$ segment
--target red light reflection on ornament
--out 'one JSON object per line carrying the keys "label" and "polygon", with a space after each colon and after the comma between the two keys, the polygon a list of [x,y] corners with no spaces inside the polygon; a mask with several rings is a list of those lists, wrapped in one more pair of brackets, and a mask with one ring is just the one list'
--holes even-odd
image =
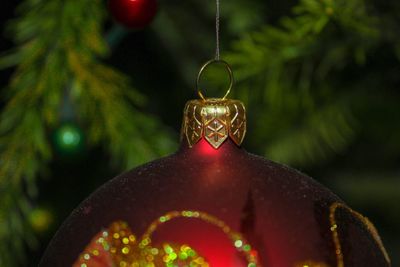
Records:
{"label": "red light reflection on ornament", "polygon": [[[195,249],[207,262],[206,266],[214,267],[228,266],[239,267],[258,266],[258,257],[257,253],[245,239],[241,233],[233,231],[225,222],[207,213],[196,211],[183,211],[181,212],[173,211],[161,217],[163,222],[155,221],[148,229],[157,229],[147,235],[155,237],[155,243],[159,243],[167,240],[173,243],[182,244],[187,244]],[[172,218],[174,222],[169,222]]]}
{"label": "red light reflection on ornament", "polygon": [[200,154],[207,156],[211,156],[218,155],[219,153],[219,149],[216,149],[204,139],[201,139],[195,146],[197,150],[198,150]]}
{"label": "red light reflection on ornament", "polygon": [[225,183],[229,182],[229,176],[220,175],[226,170],[224,165],[223,160],[226,155],[227,149],[223,145],[217,149],[215,148],[204,139],[202,139],[192,147],[192,151],[197,154],[198,160],[206,164],[207,164],[208,168],[204,168],[198,172],[198,176],[202,179],[193,180],[199,183],[198,188],[201,188],[201,190],[218,190],[219,186]]}

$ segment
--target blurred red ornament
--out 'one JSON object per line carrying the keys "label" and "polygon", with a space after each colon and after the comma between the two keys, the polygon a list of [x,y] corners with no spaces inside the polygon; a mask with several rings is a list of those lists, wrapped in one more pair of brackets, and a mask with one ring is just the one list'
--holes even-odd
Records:
{"label": "blurred red ornament", "polygon": [[140,29],[148,26],[153,19],[157,12],[157,0],[109,0],[108,7],[110,12],[116,21],[121,24],[129,28]]}
{"label": "blurred red ornament", "polygon": [[297,171],[249,153],[240,146],[246,132],[246,117],[244,105],[240,101],[224,99],[205,99],[189,101],[185,106],[180,149],[174,154],[134,169],[111,180],[96,191],[77,208],[63,224],[47,248],[40,266],[95,266],[102,267],[125,266],[158,266],[247,267],[379,267],[390,266],[390,260],[376,230],[367,218],[349,208],[333,193],[309,177]]}

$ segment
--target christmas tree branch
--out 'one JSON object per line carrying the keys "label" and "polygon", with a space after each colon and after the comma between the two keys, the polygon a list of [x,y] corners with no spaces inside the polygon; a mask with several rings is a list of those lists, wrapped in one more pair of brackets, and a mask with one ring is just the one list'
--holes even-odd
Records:
{"label": "christmas tree branch", "polygon": [[264,114],[262,124],[253,124],[258,138],[269,140],[265,145],[265,150],[268,157],[285,163],[303,165],[314,163],[346,148],[354,136],[354,119],[350,106],[354,91],[336,88],[351,88],[351,81],[346,80],[341,84],[345,66],[353,64],[364,64],[366,51],[372,48],[379,36],[379,29],[375,18],[369,15],[364,0],[344,1],[301,0],[293,9],[293,16],[283,18],[277,26],[267,25],[255,32],[247,34],[233,45],[232,52],[227,54],[227,60],[233,64],[238,84],[238,97],[248,101],[250,106],[259,107],[251,113]]}
{"label": "christmas tree branch", "polygon": [[0,266],[15,266],[20,258],[14,255],[22,255],[25,242],[32,244],[32,236],[26,219],[31,210],[29,200],[36,195],[35,180],[40,172],[52,158],[51,147],[48,136],[49,131],[62,122],[63,116],[61,106],[67,96],[74,107],[74,120],[84,126],[88,134],[88,142],[92,145],[104,145],[110,152],[118,165],[125,168],[130,167],[171,151],[174,145],[169,134],[157,119],[140,111],[137,107],[143,105],[145,98],[137,91],[130,88],[128,78],[99,61],[110,53],[102,34],[102,26],[105,16],[103,1],[97,0],[73,0],[69,1],[55,0],[25,0],[18,9],[20,17],[11,23],[9,31],[18,47],[0,58],[0,68],[15,66],[15,71],[6,90],[6,105],[1,114],[0,129]]}

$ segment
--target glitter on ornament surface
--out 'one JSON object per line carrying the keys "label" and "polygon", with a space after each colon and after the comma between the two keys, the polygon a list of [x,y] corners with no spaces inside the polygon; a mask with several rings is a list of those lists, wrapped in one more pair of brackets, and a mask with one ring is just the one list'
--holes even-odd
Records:
{"label": "glitter on ornament surface", "polygon": [[160,225],[176,218],[190,218],[202,220],[218,227],[230,238],[234,247],[245,255],[248,267],[254,267],[259,266],[256,251],[252,250],[250,246],[239,233],[232,231],[229,226],[217,218],[209,214],[197,211],[172,211],[160,217],[152,223],[139,241],[131,231],[126,222],[120,221],[112,223],[108,229],[101,232],[95,236],[85,250],[74,264],[73,267],[96,267],[127,266],[148,267],[157,266],[176,267],[180,266],[201,267],[208,267],[210,266],[206,259],[200,255],[196,250],[185,244],[181,245],[177,244],[163,243],[161,247],[153,247],[151,237]]}
{"label": "glitter on ornament surface", "polygon": [[303,263],[297,264],[293,267],[329,267],[328,265],[322,262],[318,262],[308,261]]}
{"label": "glitter on ornament surface", "polygon": [[[163,266],[170,267],[186,266],[195,267],[209,267],[207,260],[194,249],[187,245],[164,243],[159,247],[153,247],[151,236],[157,230],[159,226],[173,219],[178,218],[200,219],[221,229],[230,239],[233,245],[237,250],[245,255],[247,262],[247,267],[260,267],[261,265],[258,260],[257,251],[253,250],[240,233],[232,231],[226,223],[211,215],[203,212],[186,210],[188,211],[173,211],[161,216],[150,225],[139,241],[131,231],[127,223],[122,221],[112,223],[110,227],[96,235],[72,267],[136,266],[141,267]],[[365,217],[342,204],[336,202],[331,205],[329,212],[330,230],[332,234],[337,262],[336,267],[345,267],[338,230],[339,226],[336,217],[336,213],[339,208],[349,212],[353,216],[361,221],[372,235],[390,265],[390,261],[388,256],[372,223]],[[294,267],[331,267],[323,262],[316,262],[309,260],[294,265]]]}
{"label": "glitter on ornament surface", "polygon": [[337,210],[342,209],[348,212],[357,219],[361,221],[361,222],[372,236],[382,253],[389,267],[391,264],[390,259],[388,254],[374,225],[370,222],[368,218],[341,203],[336,202],[331,205],[329,211],[330,231],[332,232],[332,236],[334,244],[336,257],[337,261],[337,267],[345,267],[344,260],[344,256],[342,252],[342,247],[340,239],[338,230],[339,226],[336,216]]}

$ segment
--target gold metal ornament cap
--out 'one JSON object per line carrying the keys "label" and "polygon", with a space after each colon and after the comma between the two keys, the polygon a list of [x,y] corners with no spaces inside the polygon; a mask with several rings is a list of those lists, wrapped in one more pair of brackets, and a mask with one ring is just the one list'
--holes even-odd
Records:
{"label": "gold metal ornament cap", "polygon": [[241,101],[228,99],[216,98],[209,98],[211,99],[199,100],[191,100],[187,102],[184,110],[184,114],[182,130],[182,138],[186,138],[190,148],[191,147],[203,138],[216,149],[220,147],[227,138],[229,138],[238,145],[241,145],[246,132],[246,114],[244,105]]}
{"label": "gold metal ornament cap", "polygon": [[[186,139],[190,148],[203,138],[216,149],[220,147],[227,138],[231,138],[232,141],[240,146],[246,133],[246,114],[244,104],[240,101],[236,100],[226,99],[232,88],[234,81],[232,69],[228,63],[219,59],[213,59],[205,63],[201,68],[197,76],[196,85],[197,93],[201,99],[188,101],[185,106],[181,137]],[[222,98],[206,98],[199,85],[202,74],[207,67],[215,63],[222,64],[226,69],[229,75],[230,82],[227,90]]]}

